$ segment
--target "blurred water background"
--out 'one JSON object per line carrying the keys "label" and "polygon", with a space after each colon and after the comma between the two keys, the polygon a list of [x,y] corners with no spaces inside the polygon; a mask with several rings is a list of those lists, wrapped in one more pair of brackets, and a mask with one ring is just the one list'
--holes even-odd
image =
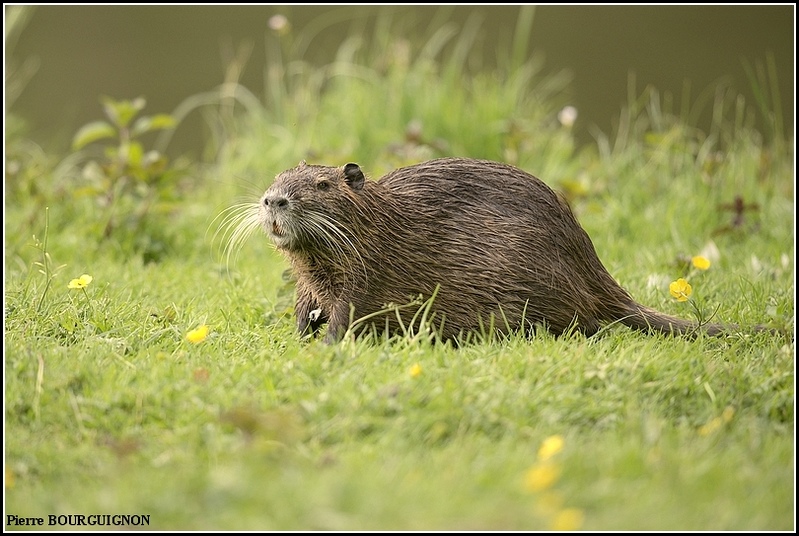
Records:
{"label": "blurred water background", "polygon": [[[269,32],[268,19],[278,13],[286,16],[295,35],[308,38],[304,59],[320,65],[330,62],[344,39],[369,27],[380,13],[390,12],[408,39],[424,39],[443,23],[462,29],[468,20],[480,20],[477,52],[469,60],[470,69],[492,69],[499,47],[508,47],[519,13],[519,6],[204,6],[49,6],[33,7],[19,35],[6,36],[6,63],[30,70],[30,76],[21,92],[6,98],[7,109],[27,122],[27,136],[56,152],[66,151],[78,126],[101,117],[99,95],[121,98],[147,97],[147,113],[170,113],[183,99],[221,84],[231,59],[242,46],[250,51],[239,81],[257,95],[263,95]],[[705,6],[537,6],[529,48],[542,59],[544,73],[567,71],[572,79],[563,101],[580,111],[574,132],[582,143],[591,142],[593,129],[611,132],[621,106],[628,100],[631,77],[639,94],[648,84],[672,96],[676,107],[692,104],[696,109],[694,120],[701,129],[709,119],[713,90],[721,84],[734,88],[755,105],[756,94],[746,70],[764,69],[772,59],[778,79],[778,89],[786,135],[794,132],[795,6],[791,5]],[[188,117],[175,134],[169,151],[200,155],[203,139],[200,117]]]}

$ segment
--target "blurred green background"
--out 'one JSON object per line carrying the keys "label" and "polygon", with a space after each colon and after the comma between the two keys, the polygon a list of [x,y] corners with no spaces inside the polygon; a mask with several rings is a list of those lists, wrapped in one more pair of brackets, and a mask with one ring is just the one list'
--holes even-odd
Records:
{"label": "blurred green background", "polygon": [[[442,24],[453,23],[461,30],[469,17],[481,17],[481,33],[469,66],[476,70],[493,66],[498,48],[509,45],[520,6],[41,6],[34,8],[20,34],[7,43],[6,62],[11,55],[18,66],[26,63],[32,74],[20,96],[6,103],[8,109],[27,121],[29,137],[58,153],[66,149],[77,127],[99,116],[99,94],[125,99],[145,95],[150,111],[168,112],[192,94],[211,89],[223,81],[226,68],[239,46],[252,46],[239,81],[256,94],[263,94],[270,16],[285,14],[294,33],[308,37],[305,59],[319,65],[331,61],[344,38],[372,24],[380,11],[391,10],[402,21],[408,38],[423,38]],[[754,104],[755,99],[745,66],[758,67],[772,54],[777,70],[786,133],[793,132],[794,5],[754,6],[542,6],[536,7],[530,49],[541,55],[545,72],[568,71],[573,79],[564,100],[580,110],[574,133],[580,142],[590,142],[593,127],[610,133],[621,106],[628,101],[628,83],[633,73],[637,93],[648,85],[672,94],[677,111],[683,104],[696,107],[695,125],[703,129],[710,120],[713,91],[720,83],[730,85]],[[203,141],[201,118],[189,116],[175,134],[169,151],[199,155]]]}

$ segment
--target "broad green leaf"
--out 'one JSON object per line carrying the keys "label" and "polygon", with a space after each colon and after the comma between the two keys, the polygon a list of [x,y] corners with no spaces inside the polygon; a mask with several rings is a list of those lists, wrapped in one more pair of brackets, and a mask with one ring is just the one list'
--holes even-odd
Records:
{"label": "broad green leaf", "polygon": [[136,120],[131,130],[131,135],[134,137],[150,131],[162,129],[170,129],[175,127],[176,123],[173,117],[167,114],[159,114],[154,116],[144,116]]}
{"label": "broad green leaf", "polygon": [[108,97],[104,97],[101,99],[107,117],[119,128],[126,128],[135,115],[145,107],[146,103],[145,99],[140,97],[132,101],[126,100],[117,101]]}
{"label": "broad green leaf", "polygon": [[126,147],[127,150],[126,155],[126,160],[130,168],[139,168],[141,164],[144,153],[142,145],[139,143],[134,141],[129,143]]}
{"label": "broad green leaf", "polygon": [[72,146],[73,150],[78,150],[95,141],[102,139],[111,138],[115,137],[116,132],[112,125],[104,121],[95,121],[87,124],[80,128],[73,138]]}

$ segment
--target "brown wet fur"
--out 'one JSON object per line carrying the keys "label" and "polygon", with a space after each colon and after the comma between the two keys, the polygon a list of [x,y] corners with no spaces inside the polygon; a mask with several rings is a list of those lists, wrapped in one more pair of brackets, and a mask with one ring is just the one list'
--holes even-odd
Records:
{"label": "brown wet fur", "polygon": [[[291,263],[296,280],[297,296],[296,316],[299,333],[314,333],[328,322],[327,342],[338,340],[354,320],[386,309],[387,304],[407,304],[414,296],[432,297],[433,326],[444,340],[494,327],[499,332],[524,330],[528,334],[540,325],[557,335],[572,329],[590,336],[609,323],[618,322],[637,330],[673,334],[694,333],[697,325],[638,304],[611,276],[600,261],[592,243],[566,203],[541,180],[517,168],[497,162],[462,158],[444,158],[394,170],[377,181],[367,180],[356,163],[336,168],[301,164],[280,174],[261,199],[261,221],[266,232]],[[395,310],[369,319],[378,328],[399,329]],[[419,307],[399,308],[404,326],[410,324]],[[720,334],[725,328],[717,323],[701,326],[708,334]]]}

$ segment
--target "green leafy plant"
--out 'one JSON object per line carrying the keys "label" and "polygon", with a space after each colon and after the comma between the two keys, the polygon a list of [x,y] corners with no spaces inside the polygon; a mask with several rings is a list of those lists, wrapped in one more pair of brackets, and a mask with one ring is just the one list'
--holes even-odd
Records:
{"label": "green leafy plant", "polygon": [[34,242],[33,247],[41,252],[41,261],[35,261],[34,265],[38,267],[40,273],[45,276],[45,285],[35,310],[40,311],[44,302],[45,298],[53,280],[57,274],[65,265],[54,267],[51,257],[48,251],[49,225],[49,208],[45,208],[45,228],[43,241],[38,240],[34,235],[33,238]]}
{"label": "green leafy plant", "polygon": [[154,131],[175,128],[176,122],[170,114],[160,114],[149,116],[139,115],[146,105],[145,99],[141,97],[131,100],[119,100],[103,97],[101,101],[107,119],[88,123],[79,129],[73,138],[72,147],[76,152],[96,142],[108,140],[113,142],[105,146],[102,154],[89,160],[83,169],[83,177],[88,184],[75,192],[75,196],[93,196],[104,210],[101,234],[105,239],[118,234],[122,227],[132,235],[134,248],[144,250],[149,257],[156,257],[159,248],[152,232],[159,227],[145,224],[145,217],[173,212],[176,207],[178,179],[183,172],[180,167],[171,165],[166,155],[156,150],[146,150],[141,140],[142,136]]}

